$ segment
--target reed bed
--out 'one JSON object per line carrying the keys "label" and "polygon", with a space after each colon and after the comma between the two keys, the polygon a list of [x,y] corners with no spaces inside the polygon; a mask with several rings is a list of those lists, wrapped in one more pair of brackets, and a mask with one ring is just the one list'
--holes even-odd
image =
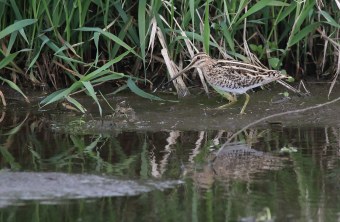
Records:
{"label": "reed bed", "polygon": [[[204,51],[216,58],[225,58],[230,57],[247,62],[259,61],[272,69],[284,70],[296,79],[311,78],[328,80],[332,82],[329,93],[333,90],[340,71],[340,4],[339,0],[324,1],[316,0],[277,1],[273,0],[205,1],[195,0],[178,1],[142,0],[138,1],[86,0],[81,1],[49,0],[6,0],[0,2],[0,81],[24,95],[20,89],[27,86],[50,87],[54,92],[41,101],[41,105],[46,105],[65,98],[84,113],[85,109],[72,95],[79,91],[85,91],[98,105],[100,114],[102,110],[98,97],[98,85],[109,83],[116,87],[111,91],[118,91],[129,88],[140,96],[152,99],[161,99],[146,91],[161,83],[174,74],[195,52]],[[183,81],[176,90],[183,95],[188,93]]]}

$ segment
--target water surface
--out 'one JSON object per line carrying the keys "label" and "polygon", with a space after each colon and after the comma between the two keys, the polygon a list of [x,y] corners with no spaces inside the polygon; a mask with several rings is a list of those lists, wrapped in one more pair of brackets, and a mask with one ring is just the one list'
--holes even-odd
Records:
{"label": "water surface", "polygon": [[246,116],[238,115],[242,102],[224,111],[208,110],[224,101],[214,96],[209,100],[203,95],[182,100],[178,103],[146,101],[129,94],[124,94],[109,100],[115,110],[104,107],[104,116],[99,118],[97,109],[91,101],[83,100],[91,114],[84,115],[54,107],[40,109],[14,101],[1,111],[0,134],[0,180],[0,212],[2,221],[256,221],[338,221],[340,209],[339,193],[340,171],[339,164],[340,136],[339,103],[306,112],[282,116],[261,122],[235,134],[246,125],[265,116],[294,109],[300,109],[326,101],[325,95],[317,93],[307,98],[294,98],[277,104],[271,100],[281,91],[263,91],[252,94]]}

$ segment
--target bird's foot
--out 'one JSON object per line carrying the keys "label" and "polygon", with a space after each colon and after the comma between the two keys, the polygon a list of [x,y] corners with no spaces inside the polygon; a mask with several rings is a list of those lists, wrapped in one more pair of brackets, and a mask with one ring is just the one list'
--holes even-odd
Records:
{"label": "bird's foot", "polygon": [[237,115],[245,115],[246,114],[244,110],[242,109],[240,113]]}
{"label": "bird's foot", "polygon": [[213,108],[205,108],[205,110],[209,111],[224,110],[231,106],[232,105],[236,103],[236,101],[232,101],[234,102],[231,102],[227,104],[225,104],[221,106]]}
{"label": "bird's foot", "polygon": [[237,101],[232,101],[224,105],[220,106],[214,109],[221,110],[225,109],[235,104],[236,102]]}

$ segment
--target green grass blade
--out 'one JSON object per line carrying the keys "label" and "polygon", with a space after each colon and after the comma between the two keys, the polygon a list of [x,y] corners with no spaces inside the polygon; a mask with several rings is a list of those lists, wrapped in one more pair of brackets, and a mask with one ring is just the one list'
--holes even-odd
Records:
{"label": "green grass blade", "polygon": [[[238,19],[242,11],[247,3],[247,0],[240,0],[239,2],[233,1],[233,5],[231,10],[232,11],[227,13],[230,13],[233,17],[231,23],[229,25],[230,27],[234,27],[237,28],[237,27],[239,23],[238,24]],[[236,9],[236,5],[238,5],[238,7],[237,11],[235,11]],[[236,4],[237,3],[239,4]]]}
{"label": "green grass blade", "polygon": [[[192,39],[193,38],[198,41],[203,43],[204,41],[204,37],[196,33],[190,32],[186,32],[184,33],[188,36],[187,37]],[[209,46],[213,46],[217,48],[221,47],[215,43],[210,41],[209,44]],[[179,40],[180,39],[185,39],[185,37],[179,36],[181,37],[176,37],[175,41]],[[181,32],[179,31],[174,31],[179,33]]]}
{"label": "green grass blade", "polygon": [[268,4],[268,6],[290,6],[290,4],[286,3],[287,2],[277,1],[270,1]]}
{"label": "green grass blade", "polygon": [[2,134],[3,135],[14,135],[18,133],[22,128],[24,125],[24,124],[28,118],[28,116],[26,116],[24,120],[23,120],[13,128],[12,128],[8,131],[7,132]]}
{"label": "green grass blade", "polygon": [[96,49],[96,54],[94,64],[96,67],[98,62],[99,56],[99,40],[100,34],[99,32],[95,32],[94,35],[94,41]]}
{"label": "green grass blade", "polygon": [[5,82],[13,89],[18,92],[24,97],[27,102],[29,102],[28,98],[27,97],[15,83],[7,79],[0,77],[0,81],[1,80]]}
{"label": "green grass blade", "polygon": [[84,85],[87,90],[89,94],[94,100],[96,102],[99,109],[100,116],[102,116],[102,109],[99,102],[93,87],[91,83],[86,81],[87,82],[83,81],[82,84]]}
{"label": "green grass blade", "polygon": [[[132,18],[123,26],[122,27],[120,33],[118,34],[118,38],[121,39],[125,39],[126,35],[128,34],[127,29],[128,31],[130,26],[131,27],[133,21]],[[112,58],[115,57],[120,47],[120,45],[119,44],[115,44],[111,51],[111,54],[110,55]]]}
{"label": "green grass blade", "polygon": [[[92,91],[88,84],[84,83],[90,81],[99,76],[102,75],[106,74],[106,70],[115,63],[119,61],[125,57],[129,52],[129,50],[118,57],[92,72],[87,75],[83,76],[80,80],[73,83],[69,88],[57,91],[48,96],[39,103],[45,106],[52,103],[57,101],[63,98],[66,98],[71,93],[77,89],[81,88],[84,85],[88,91],[89,91],[91,96],[95,95],[93,89]],[[78,106],[80,105],[73,101],[74,106]],[[101,109],[100,107],[100,111],[101,113]]]}
{"label": "green grass blade", "polygon": [[60,58],[65,61],[69,63],[73,62],[74,63],[83,64],[83,65],[87,64],[87,63],[71,58],[64,55],[55,54],[55,56]]}
{"label": "green grass blade", "polygon": [[2,146],[0,146],[0,151],[2,158],[4,161],[4,162],[9,164],[10,165],[10,169],[13,170],[19,170],[21,167],[19,163],[15,162],[15,158],[13,156],[9,151],[8,149]]}
{"label": "green grass blade", "polygon": [[254,5],[242,16],[241,17],[237,22],[236,25],[237,26],[246,18],[255,13],[259,11],[263,8],[267,6],[268,6],[268,4],[273,0],[262,0],[258,2]]}
{"label": "green grass blade", "polygon": [[68,95],[71,91],[68,89],[63,89],[56,91],[49,95],[40,102],[43,106],[45,106],[61,99]]}
{"label": "green grass blade", "polygon": [[77,81],[73,83],[69,88],[60,90],[55,92],[48,96],[39,103],[43,105],[42,107],[46,106],[47,105],[62,99],[64,98],[77,89],[81,88],[82,87],[82,83],[79,81]]}
{"label": "green grass blade", "polygon": [[40,54],[42,49],[44,46],[44,45],[50,40],[46,38],[46,40],[45,38],[40,46],[39,50],[35,56],[32,60],[30,64],[29,65],[28,70],[32,68],[33,64],[34,65],[38,58]]}
{"label": "green grass blade", "polygon": [[[339,23],[338,23],[334,20],[330,14],[325,11],[321,10],[320,12],[324,17],[327,21],[327,23],[335,27],[340,28],[340,27]],[[339,18],[338,19],[339,21]]]}
{"label": "green grass blade", "polygon": [[81,81],[88,81],[92,80],[97,77],[98,77],[98,75],[109,68],[114,64],[122,60],[126,55],[130,53],[131,52],[127,51],[126,52],[117,57],[104,65],[101,67],[92,72],[81,78]]}
{"label": "green grass blade", "polygon": [[37,22],[37,20],[35,19],[25,19],[15,22],[14,24],[10,25],[1,31],[0,32],[0,39],[1,39],[8,35],[25,27],[33,24]]}
{"label": "green grass blade", "polygon": [[28,45],[29,43],[29,42],[25,33],[24,29],[20,29],[19,32],[20,34],[26,42]]}
{"label": "green grass blade", "polygon": [[192,21],[192,25],[194,28],[194,22],[195,18],[194,20],[195,16],[195,0],[189,0],[189,8]]}
{"label": "green grass blade", "polygon": [[4,68],[5,67],[6,67],[11,61],[12,63],[15,58],[19,53],[17,52],[13,53],[8,55],[0,61],[0,69]]}
{"label": "green grass blade", "polygon": [[[66,57],[66,56],[58,46],[51,41],[46,41],[50,39],[46,36],[46,35],[42,35],[38,37],[44,42],[45,40],[46,42],[47,46],[55,52],[58,52],[58,55],[62,55],[62,56]],[[80,77],[83,75],[80,75],[77,68],[70,62],[66,60],[65,60],[67,63],[72,69],[76,74],[76,75]]]}
{"label": "green grass blade", "polygon": [[[82,151],[84,149],[85,145],[85,141],[76,136],[71,134],[70,137],[71,140],[75,147]],[[84,123],[82,119],[81,119],[77,121],[80,121],[78,122],[74,122],[77,124],[82,124]]]}
{"label": "green grass blade", "polygon": [[40,103],[40,104],[44,104],[51,100],[51,99],[60,93],[66,90],[67,89],[60,89],[62,90],[58,90],[52,93],[43,99]]}
{"label": "green grass blade", "polygon": [[146,5],[146,0],[141,0],[139,1],[138,10],[138,26],[139,34],[140,48],[144,66],[145,66],[145,58],[146,48],[145,50],[146,44]]}
{"label": "green grass blade", "polygon": [[18,33],[18,31],[16,31],[10,34],[10,38],[9,42],[7,46],[7,49],[6,54],[9,54],[11,52],[12,48],[14,45],[16,41]]}
{"label": "green grass blade", "polygon": [[86,111],[86,110],[78,101],[74,99],[69,96],[65,96],[65,98],[68,102],[72,103],[75,107],[83,113],[87,112]]}
{"label": "green grass blade", "polygon": [[62,52],[66,50],[71,50],[74,54],[78,54],[77,53],[73,47],[74,46],[70,45],[70,43],[66,41],[64,41],[63,44],[64,44],[63,46],[59,48],[60,49],[53,54],[60,54],[60,52]]}
{"label": "green grass blade", "polygon": [[300,14],[296,19],[297,19],[294,27],[294,31],[293,29],[292,31],[293,36],[295,33],[300,32],[300,27],[309,14],[313,11],[313,8],[315,4],[315,1],[311,1],[310,4],[303,8],[301,13]]}
{"label": "green grass blade", "polygon": [[230,49],[231,49],[234,54],[235,52],[235,44],[230,32],[227,27],[225,22],[221,22],[221,26],[222,32],[228,44]]}
{"label": "green grass blade", "polygon": [[138,87],[130,77],[127,82],[127,86],[131,89],[130,90],[136,94],[141,97],[146,98],[151,100],[164,101],[164,100],[158,97],[151,94],[145,92],[139,88]]}
{"label": "green grass blade", "polygon": [[102,139],[103,138],[99,135],[96,139],[97,140],[95,140],[90,144],[85,147],[84,150],[85,153],[89,153],[93,151],[94,151],[94,150],[98,145],[98,144]]}
{"label": "green grass blade", "polygon": [[[114,6],[118,12],[120,16],[123,20],[125,24],[128,23],[133,20],[133,18],[128,16],[122,7],[122,6],[119,1],[117,1],[113,4]],[[134,44],[138,44],[139,43],[139,39],[136,31],[133,26],[129,26],[128,32],[130,36],[133,41]]]}
{"label": "green grass blade", "polygon": [[14,61],[15,57],[21,52],[24,52],[31,51],[31,49],[21,49],[21,50],[11,54],[5,55],[0,49],[0,52],[6,57],[0,61],[0,69],[4,68],[5,67],[10,63]]}
{"label": "green grass blade", "polygon": [[276,24],[277,24],[287,17],[287,16],[291,15],[292,12],[295,8],[296,10],[296,2],[292,2],[291,4],[290,2],[290,5],[284,9],[282,13],[278,16],[276,20]]}
{"label": "green grass blade", "polygon": [[[105,82],[113,80],[114,80],[120,79],[126,76],[122,73],[120,73],[112,72],[111,74],[100,78],[98,78],[90,82],[94,83],[98,83]],[[107,73],[109,73],[108,71]]]}
{"label": "green grass blade", "polygon": [[313,23],[307,26],[300,31],[301,32],[295,33],[297,34],[293,36],[288,46],[290,47],[297,43],[303,38],[307,36],[309,34],[313,33],[315,30],[320,24],[318,21],[317,23]]}
{"label": "green grass blade", "polygon": [[10,0],[11,7],[15,14],[16,19],[18,20],[22,20],[22,16],[15,0]]}
{"label": "green grass blade", "polygon": [[139,58],[141,58],[132,48],[116,36],[113,34],[109,32],[103,30],[99,28],[87,27],[84,27],[76,29],[77,30],[86,32],[90,31],[94,32],[98,32],[110,39],[116,43],[120,45],[126,49],[131,52]]}
{"label": "green grass blade", "polygon": [[205,4],[206,4],[205,7],[204,24],[203,37],[204,38],[203,43],[204,49],[207,54],[209,54],[210,31],[209,18],[209,0],[207,0]]}

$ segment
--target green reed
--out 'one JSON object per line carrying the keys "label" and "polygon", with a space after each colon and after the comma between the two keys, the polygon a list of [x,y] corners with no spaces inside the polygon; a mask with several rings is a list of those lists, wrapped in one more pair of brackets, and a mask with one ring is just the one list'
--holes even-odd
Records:
{"label": "green reed", "polygon": [[[299,1],[276,1],[270,0],[248,1],[244,0],[234,1],[202,1],[198,0],[178,1],[143,0],[137,2],[129,0],[125,1],[93,1],[89,0],[79,1],[26,0],[20,1],[8,0],[0,2],[0,76],[0,80],[4,81],[16,90],[22,93],[18,85],[51,86],[56,92],[43,100],[42,106],[65,98],[81,110],[86,111],[79,103],[71,97],[75,91],[85,90],[98,105],[101,114],[100,104],[97,97],[96,86],[108,82],[127,88],[132,85],[131,80],[136,81],[143,80],[139,86],[146,87],[150,84],[156,84],[165,79],[165,70],[156,73],[156,67],[163,64],[160,41],[165,41],[167,54],[177,64],[190,57],[190,50],[206,51],[216,58],[228,55],[247,62],[249,53],[255,54],[265,65],[278,70],[286,69],[290,75],[299,78],[309,75],[316,78],[334,78],[330,93],[333,87],[340,69],[337,62],[340,54],[339,31],[340,6],[334,1],[325,4],[311,0]],[[148,98],[153,99],[150,94],[143,95]],[[133,92],[142,92],[134,87]]]}

